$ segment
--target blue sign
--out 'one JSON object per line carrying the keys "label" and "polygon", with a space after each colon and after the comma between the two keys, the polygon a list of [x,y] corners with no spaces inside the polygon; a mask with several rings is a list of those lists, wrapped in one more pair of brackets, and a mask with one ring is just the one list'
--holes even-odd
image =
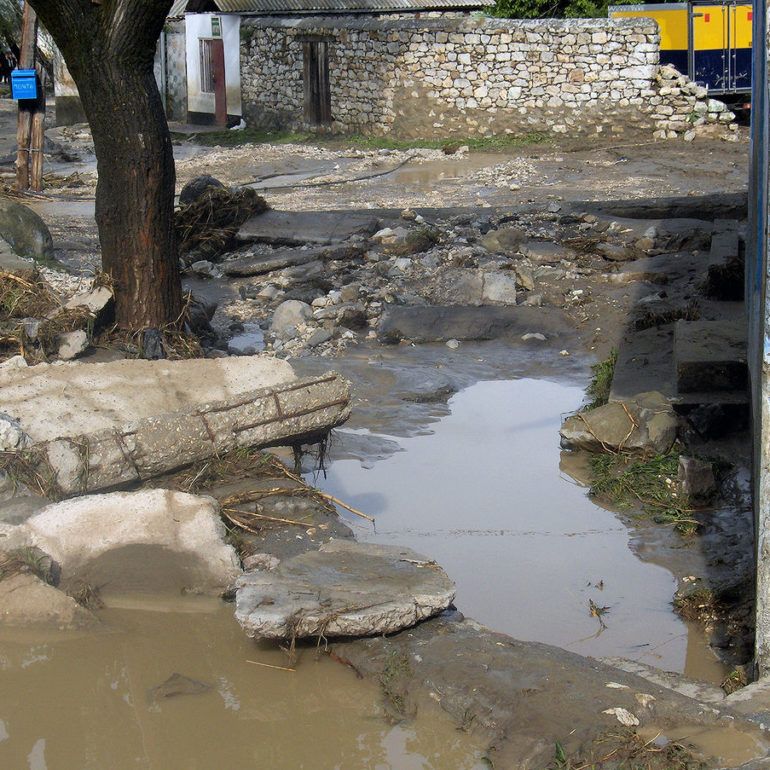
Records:
{"label": "blue sign", "polygon": [[11,72],[11,85],[12,99],[17,100],[32,99],[36,99],[38,95],[37,72],[33,69],[16,69]]}

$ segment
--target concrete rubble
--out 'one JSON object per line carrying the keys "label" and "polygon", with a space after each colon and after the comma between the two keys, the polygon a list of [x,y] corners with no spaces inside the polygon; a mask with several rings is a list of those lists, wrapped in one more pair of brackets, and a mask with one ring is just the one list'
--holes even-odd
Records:
{"label": "concrete rubble", "polygon": [[132,482],[141,481],[237,448],[287,444],[323,434],[346,420],[349,414],[349,383],[334,373],[299,381],[287,363],[268,359],[242,357],[225,360],[168,362],[128,361],[100,364],[41,366],[0,372],[0,396],[9,413],[33,440],[34,461],[47,472],[59,494],[70,495],[113,488]]}
{"label": "concrete rubble", "polygon": [[454,585],[436,563],[406,548],[333,540],[318,549],[286,560],[271,570],[255,570],[248,572],[237,581],[236,617],[250,637],[269,639],[289,639],[311,637],[368,636],[387,634],[409,627],[446,609],[454,598]]}
{"label": "concrete rubble", "polygon": [[[126,550],[137,554],[134,564],[126,569],[124,578],[111,571],[108,588],[112,591],[142,586],[146,591],[157,587],[152,582],[152,562],[159,560],[178,572],[178,582],[187,592],[221,594],[240,573],[239,561],[232,547],[224,543],[225,529],[219,517],[218,506],[213,499],[162,489],[153,489],[136,492],[118,492],[100,495],[89,495],[51,504],[19,526],[21,538],[50,556],[60,566],[62,582],[69,583],[79,579],[93,582],[97,563],[103,571],[108,570],[110,561]],[[140,547],[150,548],[150,556],[140,556]]]}

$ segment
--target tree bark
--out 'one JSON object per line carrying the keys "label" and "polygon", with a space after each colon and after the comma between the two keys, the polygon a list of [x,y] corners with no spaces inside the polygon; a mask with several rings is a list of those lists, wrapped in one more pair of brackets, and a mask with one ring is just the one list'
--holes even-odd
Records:
{"label": "tree bark", "polygon": [[59,47],[77,87],[92,132],[97,159],[96,220],[100,238],[103,270],[113,279],[117,326],[131,330],[161,329],[177,321],[181,311],[181,285],[173,220],[175,173],[172,144],[153,69],[155,48],[172,0],[103,0],[98,5],[90,0],[28,0]]}
{"label": "tree bark", "polygon": [[[28,100],[20,100],[18,104],[16,178],[16,189],[20,191],[27,191],[30,187],[30,148],[33,114],[33,104]],[[18,69],[31,69],[35,67],[35,57],[37,45],[38,24],[37,15],[29,3],[24,3],[21,37],[21,45],[18,63]]]}

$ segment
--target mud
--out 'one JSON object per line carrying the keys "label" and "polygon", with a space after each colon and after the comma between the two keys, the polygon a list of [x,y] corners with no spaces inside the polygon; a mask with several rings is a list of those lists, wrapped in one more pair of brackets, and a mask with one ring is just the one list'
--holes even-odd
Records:
{"label": "mud", "polygon": [[[286,655],[273,648],[260,647],[249,641],[233,618],[231,606],[216,602],[174,597],[155,599],[129,597],[100,613],[102,631],[85,635],[48,635],[2,631],[0,637],[3,699],[0,703],[0,766],[7,768],[76,768],[84,770],[147,768],[178,770],[193,768],[338,768],[348,770],[384,767],[445,770],[482,770],[481,749],[468,735],[458,732],[436,706],[425,703],[416,722],[406,725],[387,725],[376,685],[356,680],[355,673],[310,650],[303,652],[293,672],[267,666],[287,667]],[[175,689],[175,697],[156,697],[159,689],[174,673],[199,684]]]}

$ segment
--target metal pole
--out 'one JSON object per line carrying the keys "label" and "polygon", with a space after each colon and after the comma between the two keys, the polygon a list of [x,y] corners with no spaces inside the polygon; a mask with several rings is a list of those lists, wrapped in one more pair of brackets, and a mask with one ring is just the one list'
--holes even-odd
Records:
{"label": "metal pole", "polygon": [[746,276],[745,298],[748,317],[748,360],[750,373],[753,456],[753,501],[755,526],[756,566],[756,615],[755,666],[760,677],[770,674],[770,346],[765,339],[770,330],[767,286],[768,222],[768,73],[766,41],[767,37],[767,0],[755,0],[753,16],[753,48],[750,168],[749,191],[749,227],[745,266]]}

